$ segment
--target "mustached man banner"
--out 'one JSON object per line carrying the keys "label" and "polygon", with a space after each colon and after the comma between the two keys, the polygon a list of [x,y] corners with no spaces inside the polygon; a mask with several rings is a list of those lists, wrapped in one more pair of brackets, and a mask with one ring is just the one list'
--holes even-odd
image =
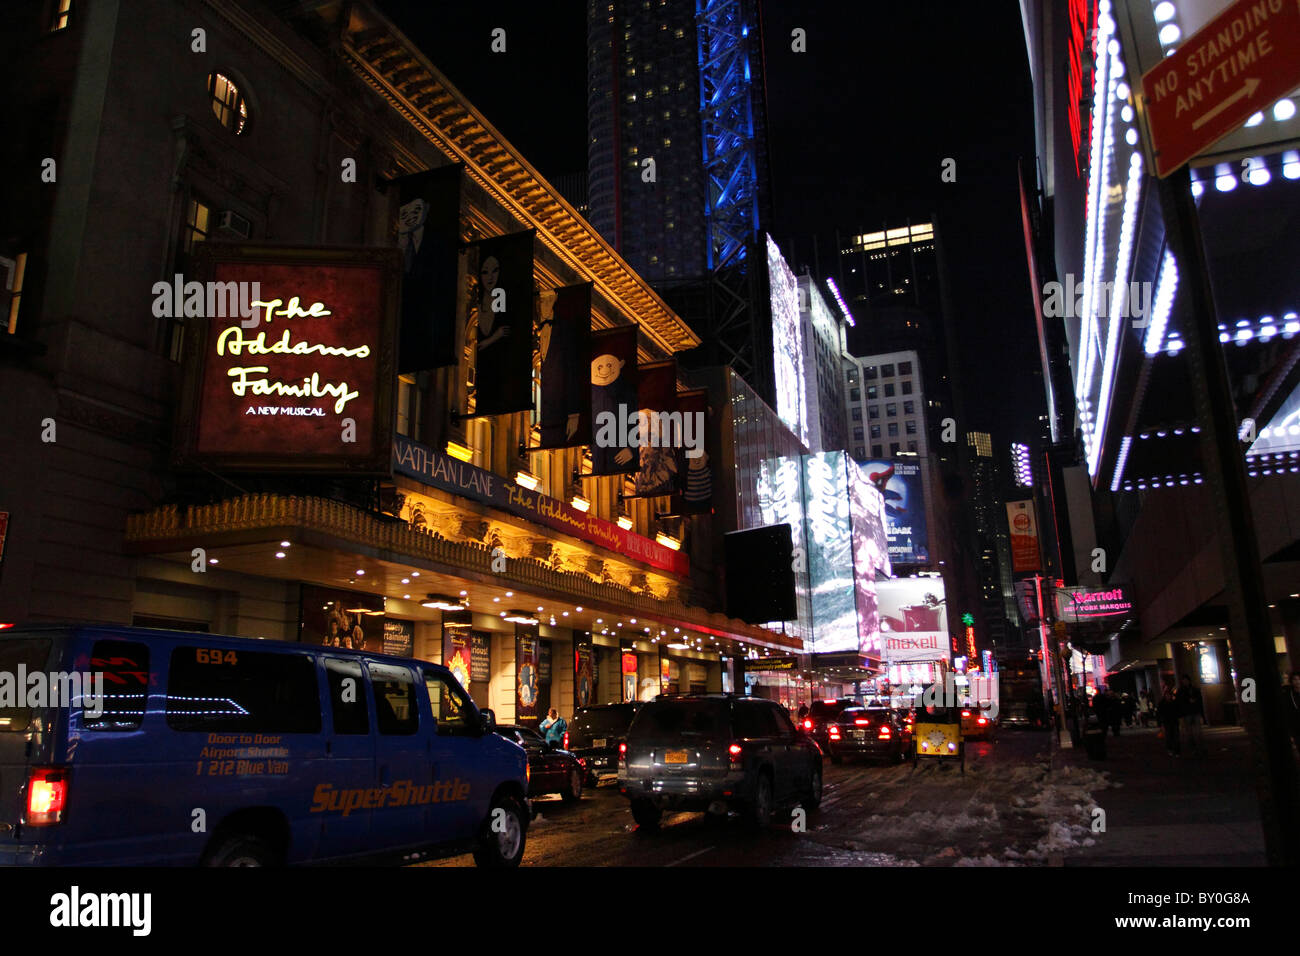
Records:
{"label": "mustached man banner", "polygon": [[483,240],[469,247],[470,264],[476,279],[467,334],[476,345],[474,388],[475,417],[497,415],[529,410],[532,406],[531,391],[533,308],[533,230]]}
{"label": "mustached man banner", "polygon": [[540,448],[558,448],[584,445],[591,443],[591,389],[588,377],[591,329],[591,283],[558,288],[541,296],[537,338],[539,373],[539,399],[536,419],[540,427]]}
{"label": "mustached man banner", "polygon": [[624,416],[630,444],[637,446],[639,468],[634,479],[634,497],[650,497],[672,494],[678,487],[679,465],[676,451],[682,446],[683,428],[676,398],[677,369],[675,359],[640,366],[638,370],[638,400],[635,416]]}
{"label": "mustached man banner", "polygon": [[[712,510],[713,474],[709,455],[707,454],[705,436],[708,423],[708,393],[705,388],[677,393],[676,397],[683,423],[684,447],[677,449],[678,475],[681,491],[673,500],[671,510],[674,514],[690,514],[707,513]],[[691,432],[687,432],[688,422]]]}
{"label": "mustached man banner", "polygon": [[457,298],[460,195],[463,165],[455,164],[393,180],[399,195],[397,242],[403,258],[399,361],[399,372],[404,373],[457,364],[455,320],[457,312]]}
{"label": "mustached man banner", "polygon": [[592,476],[635,473],[639,468],[639,450],[628,438],[627,416],[631,412],[635,420],[638,396],[637,375],[637,326],[622,326],[617,328],[593,332],[591,337],[590,360],[591,409],[593,437],[592,446]]}

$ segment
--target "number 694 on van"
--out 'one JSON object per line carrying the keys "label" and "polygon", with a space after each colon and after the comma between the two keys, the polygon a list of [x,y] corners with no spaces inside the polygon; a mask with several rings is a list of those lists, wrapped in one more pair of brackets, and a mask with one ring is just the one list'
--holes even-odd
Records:
{"label": "number 694 on van", "polygon": [[[494,733],[494,713],[477,707],[447,669],[431,663],[343,649],[121,626],[23,626],[0,633],[0,686],[7,675],[24,675],[24,687],[0,700],[0,865],[272,865],[359,860],[409,860],[472,853],[479,866],[517,866],[523,857],[530,816],[527,761],[523,747]],[[95,688],[65,696],[34,691],[55,686]]]}

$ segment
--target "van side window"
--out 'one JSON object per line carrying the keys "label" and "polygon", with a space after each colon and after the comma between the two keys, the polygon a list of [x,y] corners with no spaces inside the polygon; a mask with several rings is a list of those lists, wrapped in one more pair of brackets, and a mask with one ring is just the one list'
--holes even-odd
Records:
{"label": "van side window", "polygon": [[271,653],[201,647],[177,647],[171,654],[166,701],[166,724],[177,731],[206,732],[320,733],[321,727],[321,706],[314,659],[303,653]]}
{"label": "van side window", "polygon": [[414,735],[418,729],[418,713],[416,705],[415,686],[412,674],[407,668],[383,664],[367,663],[374,692],[378,732],[383,735]]}
{"label": "van side window", "polygon": [[466,735],[469,731],[469,713],[465,698],[457,689],[435,672],[425,670],[424,675],[437,732],[441,736]]}
{"label": "van side window", "polygon": [[4,695],[9,699],[0,704],[0,732],[25,732],[31,723],[32,708],[16,706],[18,702],[25,702],[25,696],[18,697],[18,676],[20,667],[29,673],[46,670],[51,653],[52,641],[47,638],[21,638],[0,640],[0,674],[5,675],[10,691]]}
{"label": "van side window", "polygon": [[325,663],[330,701],[333,717],[333,732],[337,735],[363,735],[369,733],[369,723],[366,686],[360,663],[326,658]]}
{"label": "van side window", "polygon": [[103,700],[101,705],[92,698],[83,697],[82,728],[89,730],[121,731],[139,729],[144,714],[149,684],[149,649],[142,643],[119,641],[98,641],[92,646],[89,670],[92,674],[103,674]]}

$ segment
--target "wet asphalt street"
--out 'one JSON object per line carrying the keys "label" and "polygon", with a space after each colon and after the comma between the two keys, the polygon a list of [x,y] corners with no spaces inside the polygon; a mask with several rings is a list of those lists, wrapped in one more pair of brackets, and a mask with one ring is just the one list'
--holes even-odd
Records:
{"label": "wet asphalt street", "polygon": [[[1053,824],[1078,827],[1078,799],[1087,800],[1087,790],[1075,788],[1062,803],[1048,783],[1046,733],[1003,731],[994,742],[969,741],[965,775],[955,766],[923,761],[919,767],[848,762],[838,767],[827,762],[822,808],[806,816],[806,831],[795,833],[795,818],[786,810],[761,832],[748,831],[736,816],[722,822],[699,813],[665,814],[659,830],[643,831],[632,820],[627,801],[612,782],[586,793],[577,805],[565,805],[557,795],[535,800],[536,818],[528,834],[524,866],[889,866],[1047,863],[1046,841]],[[473,865],[468,856],[421,865],[440,866]]]}

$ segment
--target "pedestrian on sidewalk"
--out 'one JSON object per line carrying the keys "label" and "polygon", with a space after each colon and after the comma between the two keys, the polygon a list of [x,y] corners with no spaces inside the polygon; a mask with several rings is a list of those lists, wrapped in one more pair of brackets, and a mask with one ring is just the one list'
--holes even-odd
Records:
{"label": "pedestrian on sidewalk", "polygon": [[1126,692],[1121,696],[1124,704],[1125,725],[1129,727],[1134,726],[1136,713],[1138,708],[1135,698],[1130,694]]}
{"label": "pedestrian on sidewalk", "polygon": [[1167,752],[1172,756],[1180,756],[1179,719],[1173,677],[1165,677],[1164,682],[1163,693],[1157,707],[1157,719],[1162,728]]}
{"label": "pedestrian on sidewalk", "polygon": [[542,721],[539,728],[542,732],[546,741],[558,747],[562,747],[564,734],[567,729],[567,723],[558,713],[557,708],[550,708],[547,719]]}
{"label": "pedestrian on sidewalk", "polygon": [[1144,689],[1139,693],[1138,700],[1138,711],[1141,724],[1144,728],[1149,726],[1152,715],[1152,706],[1149,691]]}
{"label": "pedestrian on sidewalk", "polygon": [[1204,719],[1203,700],[1200,690],[1192,684],[1189,676],[1184,674],[1181,678],[1179,689],[1176,696],[1177,710],[1180,720],[1180,737],[1188,742],[1198,756],[1205,756],[1205,751],[1202,730]]}
{"label": "pedestrian on sidewalk", "polygon": [[1288,685],[1283,689],[1282,703],[1284,716],[1294,748],[1300,755],[1300,671],[1291,671],[1288,676]]}

